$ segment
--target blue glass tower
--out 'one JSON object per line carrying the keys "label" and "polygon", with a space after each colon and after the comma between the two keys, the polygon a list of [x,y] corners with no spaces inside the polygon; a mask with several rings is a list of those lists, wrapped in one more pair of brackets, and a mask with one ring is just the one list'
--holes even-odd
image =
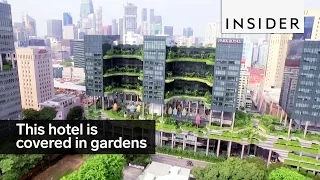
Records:
{"label": "blue glass tower", "polygon": [[63,25],[65,26],[72,25],[73,24],[73,20],[71,14],[69,13],[64,12],[63,15]]}

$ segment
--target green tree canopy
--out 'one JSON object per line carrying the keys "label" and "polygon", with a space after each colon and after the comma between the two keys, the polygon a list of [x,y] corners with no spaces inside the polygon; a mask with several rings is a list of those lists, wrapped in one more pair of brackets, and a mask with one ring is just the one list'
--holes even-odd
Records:
{"label": "green tree canopy", "polygon": [[68,113],[66,119],[67,120],[81,120],[83,119],[83,115],[84,111],[82,107],[80,106],[74,106],[76,107],[71,108]]}
{"label": "green tree canopy", "polygon": [[62,178],[61,180],[122,180],[123,178],[123,170],[125,163],[125,159],[123,155],[117,154],[99,154],[89,158],[85,164],[81,166],[79,170],[73,173]]}
{"label": "green tree canopy", "polygon": [[268,177],[268,180],[306,180],[310,179],[306,177],[297,172],[287,168],[282,167],[277,169],[276,169],[272,171],[271,172]]}
{"label": "green tree canopy", "polygon": [[39,111],[37,111],[33,109],[25,109],[23,110],[24,120],[52,120],[56,117],[57,111],[54,109],[49,107],[45,107]]}
{"label": "green tree canopy", "polygon": [[23,154],[19,155],[9,154],[0,154],[0,170],[1,170],[3,174],[0,178],[0,179],[7,180],[14,180],[18,179],[23,175],[27,173],[31,169],[34,167],[43,159],[44,155],[34,154]]}
{"label": "green tree canopy", "polygon": [[196,180],[207,180],[211,179],[220,180],[243,180],[241,179],[250,180],[258,180],[265,179],[266,175],[265,169],[261,169],[261,166],[257,166],[257,164],[246,161],[236,158],[229,158],[229,159],[223,162],[210,165],[206,166],[205,168],[195,167],[193,170],[193,174]]}

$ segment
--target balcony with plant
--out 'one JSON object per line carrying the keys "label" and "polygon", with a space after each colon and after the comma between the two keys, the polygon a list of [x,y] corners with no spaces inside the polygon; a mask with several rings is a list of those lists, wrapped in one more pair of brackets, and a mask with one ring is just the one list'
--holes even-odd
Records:
{"label": "balcony with plant", "polygon": [[202,101],[208,106],[212,105],[211,104],[211,95],[210,91],[199,91],[195,89],[196,90],[188,90],[178,89],[174,89],[170,91],[166,91],[165,96],[165,102],[168,102],[174,99],[194,100],[198,100]]}
{"label": "balcony with plant", "polygon": [[12,69],[12,65],[11,62],[10,62],[6,60],[2,60],[2,70],[4,71],[8,71]]}
{"label": "balcony with plant", "polygon": [[143,61],[143,50],[141,46],[127,45],[116,45],[118,46],[114,46],[109,50],[107,51],[105,57],[104,55],[104,59],[123,58],[137,59],[141,61]]}
{"label": "balcony with plant", "polygon": [[208,65],[213,66],[214,65],[215,53],[215,49],[199,48],[194,48],[168,47],[167,50],[167,56],[166,61],[167,63],[176,62],[185,62],[204,63]]}
{"label": "balcony with plant", "polygon": [[143,71],[141,67],[131,67],[127,66],[121,67],[116,66],[111,68],[110,68],[105,71],[104,77],[119,76],[134,76],[138,77],[142,75],[143,73]]}
{"label": "balcony with plant", "polygon": [[208,71],[204,73],[195,72],[191,72],[169,71],[166,76],[166,83],[170,83],[176,80],[181,80],[186,81],[203,83],[207,85],[208,86],[212,87],[213,85],[213,73],[209,71]]}
{"label": "balcony with plant", "polygon": [[105,92],[105,93],[109,94],[117,92],[132,93],[136,94],[140,96],[141,96],[142,92],[142,87],[141,83],[139,83],[133,84],[135,83],[122,84],[114,82],[110,85],[105,86],[104,90]]}

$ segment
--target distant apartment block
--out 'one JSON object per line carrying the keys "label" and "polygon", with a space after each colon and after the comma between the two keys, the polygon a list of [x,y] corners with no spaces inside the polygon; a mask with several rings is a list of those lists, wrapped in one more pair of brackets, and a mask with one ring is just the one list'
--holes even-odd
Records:
{"label": "distant apartment block", "polygon": [[47,20],[47,35],[53,37],[57,37],[59,40],[62,39],[63,35],[62,24],[62,20],[50,19],[52,20]]}
{"label": "distant apartment block", "polygon": [[54,89],[52,63],[51,56],[51,52],[47,49],[43,47],[30,47],[26,48],[19,48],[16,50],[18,66],[19,77],[20,81],[21,103],[23,109],[27,109],[31,108],[36,110],[40,110],[39,102],[40,103],[50,99],[54,96]]}

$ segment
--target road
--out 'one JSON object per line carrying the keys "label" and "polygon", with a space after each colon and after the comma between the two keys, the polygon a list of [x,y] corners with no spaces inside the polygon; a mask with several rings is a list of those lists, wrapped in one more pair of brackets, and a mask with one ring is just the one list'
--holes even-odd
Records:
{"label": "road", "polygon": [[[192,169],[192,167],[186,165],[188,160],[189,160],[191,159],[186,159],[184,158],[180,159],[176,157],[168,155],[160,154],[154,154],[156,155],[152,155],[152,160],[156,162],[162,163],[174,166],[177,166],[185,168]],[[191,160],[192,161],[194,166],[206,167],[205,166],[210,163],[208,163],[200,161],[195,160]]]}

